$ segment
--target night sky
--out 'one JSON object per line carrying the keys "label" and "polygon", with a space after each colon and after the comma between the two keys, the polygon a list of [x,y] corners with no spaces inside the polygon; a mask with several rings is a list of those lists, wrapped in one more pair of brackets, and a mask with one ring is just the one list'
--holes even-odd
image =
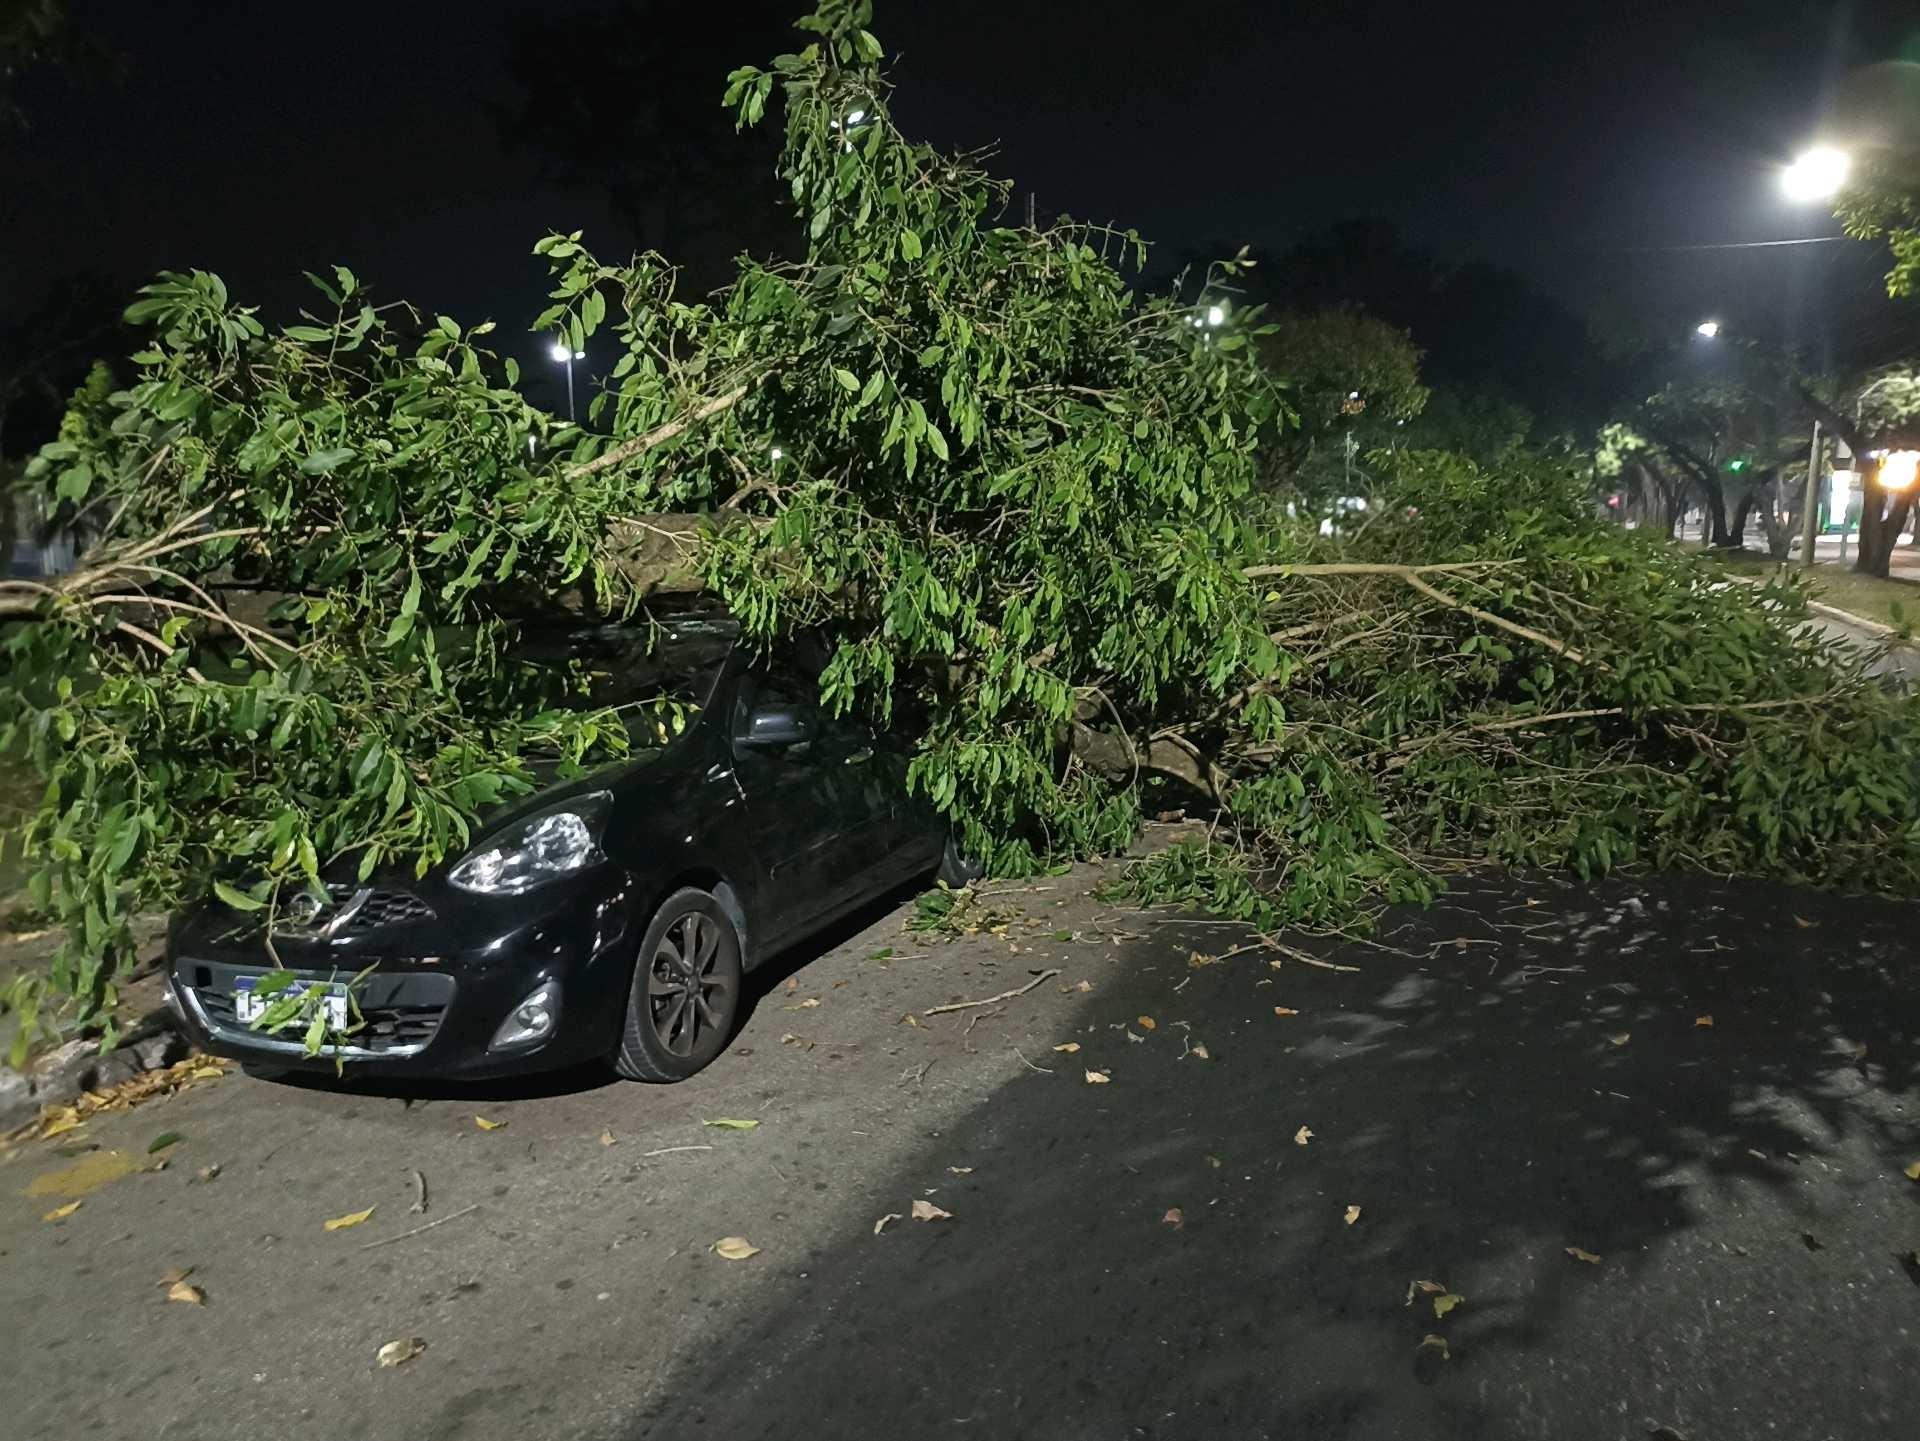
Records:
{"label": "night sky", "polygon": [[[1170,253],[1252,243],[1265,254],[1344,217],[1379,216],[1448,259],[1501,262],[1584,313],[1640,302],[1704,309],[1781,304],[1830,271],[1884,268],[1868,246],[1696,251],[1659,249],[1834,233],[1830,216],[1790,209],[1774,186],[1774,170],[1811,134],[1836,78],[1862,60],[1920,56],[1920,6],[1891,3],[1738,3],[1316,4],[1043,0],[879,0],[874,28],[891,53],[899,123],[944,145],[999,145],[995,167],[1051,212],[1134,225]],[[111,79],[33,78],[22,89],[32,129],[0,136],[0,323],[20,317],[60,274],[95,269],[126,289],[161,267],[217,269],[239,295],[287,306],[298,271],[347,262],[384,292],[462,317],[520,325],[542,303],[543,269],[527,250],[545,230],[583,228],[614,254],[631,244],[600,193],[544,180],[535,152],[506,144],[494,115],[513,109],[515,28],[623,13],[648,40],[633,91],[717,100],[728,65],[770,58],[768,16],[800,13],[802,0],[780,5],[394,0],[293,6],[233,0],[164,5],[75,1],[75,27],[114,57]],[[566,84],[595,86],[597,52],[554,61]],[[663,245],[678,240],[670,187],[655,202]]]}

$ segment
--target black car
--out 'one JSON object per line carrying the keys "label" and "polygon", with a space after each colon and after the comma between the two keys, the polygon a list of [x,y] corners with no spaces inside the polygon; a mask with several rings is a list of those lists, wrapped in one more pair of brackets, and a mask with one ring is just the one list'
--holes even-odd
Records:
{"label": "black car", "polygon": [[[571,674],[592,678],[582,703],[620,705],[635,746],[624,762],[526,797],[486,824],[469,851],[415,879],[412,871],[330,883],[328,899],[302,894],[276,914],[270,939],[260,922],[212,901],[176,914],[169,931],[170,1003],[206,1050],[267,1066],[345,1068],[355,1073],[471,1078],[565,1066],[603,1056],[629,1078],[673,1082],[696,1073],[723,1049],[737,1019],[744,971],[909,879],[934,871],[963,880],[965,868],[934,810],[907,792],[905,749],[884,732],[825,712],[818,702],[825,643],[804,636],[771,655],[750,654],[726,617],[684,616],[637,626],[571,631],[562,642]],[[308,1058],[297,1031],[271,1035],[252,1025],[267,1004],[254,990],[277,958],[339,1026],[359,1024],[342,1042]],[[374,967],[354,990],[355,1018],[345,982]]]}

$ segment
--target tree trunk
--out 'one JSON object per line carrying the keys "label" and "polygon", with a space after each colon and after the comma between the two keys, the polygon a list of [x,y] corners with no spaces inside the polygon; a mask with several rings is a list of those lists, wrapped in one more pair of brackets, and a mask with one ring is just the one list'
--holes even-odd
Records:
{"label": "tree trunk", "polygon": [[1913,505],[1912,492],[1888,492],[1879,485],[1879,463],[1862,457],[1858,460],[1862,481],[1862,502],[1856,572],[1885,579],[1889,574],[1891,555]]}
{"label": "tree trunk", "polygon": [[1745,547],[1745,530],[1755,503],[1755,495],[1750,489],[1740,496],[1724,539],[1720,543],[1725,548],[1739,550]]}

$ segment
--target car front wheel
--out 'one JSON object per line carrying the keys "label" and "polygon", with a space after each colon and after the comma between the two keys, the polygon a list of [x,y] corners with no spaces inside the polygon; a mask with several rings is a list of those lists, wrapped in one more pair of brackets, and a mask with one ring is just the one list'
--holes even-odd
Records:
{"label": "car front wheel", "polygon": [[625,1078],[654,1082],[674,1082],[688,1078],[710,1063],[726,1044],[737,1021],[742,985],[742,961],[738,932],[721,902],[707,891],[685,887],[667,898],[651,921],[639,948],[621,1041],[614,1058],[615,1069]]}

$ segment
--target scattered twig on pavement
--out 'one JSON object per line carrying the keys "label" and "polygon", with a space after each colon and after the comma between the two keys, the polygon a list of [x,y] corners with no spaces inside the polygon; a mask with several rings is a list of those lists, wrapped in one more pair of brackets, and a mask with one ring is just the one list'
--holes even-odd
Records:
{"label": "scattered twig on pavement", "polygon": [[642,1158],[649,1158],[673,1153],[703,1151],[710,1151],[715,1148],[711,1145],[684,1145],[657,1149],[642,1154]]}
{"label": "scattered twig on pavement", "polygon": [[1267,942],[1269,947],[1299,962],[1313,966],[1340,972],[1358,973],[1359,967],[1330,962],[1313,956],[1296,948],[1276,942]]}
{"label": "scattered twig on pavement", "polygon": [[460,1210],[396,1235],[368,1242],[357,1248],[361,1250],[370,1249],[407,1239],[446,1223],[460,1218],[478,1209],[477,1203]]}
{"label": "scattered twig on pavement", "polygon": [[931,1059],[914,1066],[909,1066],[903,1070],[898,1079],[901,1084],[909,1082],[917,1083],[921,1082],[933,1063]]}
{"label": "scattered twig on pavement", "polygon": [[1043,1074],[1054,1074],[1053,1069],[1040,1067],[1029,1061],[1017,1047],[1010,1047],[1018,1059],[1031,1070]]}
{"label": "scattered twig on pavement", "polygon": [[417,1191],[416,1199],[409,1208],[410,1213],[423,1214],[428,1210],[428,1189],[423,1173],[417,1169],[410,1172]]}
{"label": "scattered twig on pavement", "polygon": [[1061,974],[1060,968],[1050,968],[1038,974],[1026,985],[988,998],[952,1003],[923,1010],[921,1015],[931,1015],[990,1005],[1026,994],[1047,980]]}

